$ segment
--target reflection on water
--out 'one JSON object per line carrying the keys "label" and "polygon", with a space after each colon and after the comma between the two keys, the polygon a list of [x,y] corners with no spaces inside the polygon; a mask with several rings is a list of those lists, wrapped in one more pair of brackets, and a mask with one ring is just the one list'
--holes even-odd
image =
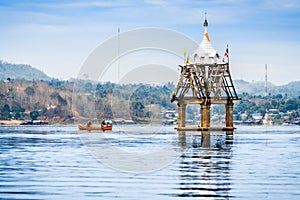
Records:
{"label": "reflection on water", "polygon": [[[156,133],[155,137],[149,137],[137,129],[136,134],[144,134],[140,137],[127,135],[117,129],[105,135],[106,139],[95,138],[94,143],[101,146],[109,140],[117,148],[122,148],[129,152],[152,152],[169,143],[173,150],[178,152],[179,157],[173,157],[173,162],[161,169],[150,173],[123,173],[109,168],[91,156],[81,139],[80,134],[90,134],[86,132],[78,132],[76,127],[62,126],[58,127],[52,126],[39,127],[29,126],[27,127],[0,127],[0,199],[103,199],[107,200],[112,199],[132,200],[151,199],[299,199],[300,195],[300,127],[239,127],[233,135],[222,132],[176,132],[171,126],[160,132]],[[130,167],[130,163],[124,160],[124,164]],[[133,162],[141,162],[137,160]]]}
{"label": "reflection on water", "polygon": [[[192,143],[190,149],[180,157],[180,162],[179,166],[181,174],[180,175],[180,186],[179,190],[182,192],[177,196],[182,197],[202,197],[221,198],[226,199],[230,197],[229,193],[231,181],[230,174],[231,147],[233,143],[233,139],[232,135],[222,135],[203,131],[205,132],[195,134],[191,136]],[[179,144],[183,149],[188,148],[187,143],[187,136],[186,132],[179,132]]]}

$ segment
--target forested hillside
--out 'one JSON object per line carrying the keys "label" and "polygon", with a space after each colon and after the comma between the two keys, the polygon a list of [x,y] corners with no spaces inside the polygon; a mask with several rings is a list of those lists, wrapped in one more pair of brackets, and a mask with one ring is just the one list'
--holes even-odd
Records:
{"label": "forested hillside", "polygon": [[75,119],[98,118],[104,118],[108,119],[117,118],[121,118],[137,120],[145,120],[155,115],[159,115],[161,109],[176,109],[176,104],[170,104],[170,95],[175,87],[171,84],[154,86],[141,84],[136,84],[118,85],[110,82],[104,83],[95,83],[88,81],[78,81],[74,82],[53,80],[51,81],[35,81],[13,80],[7,80],[0,83],[0,99],[1,119],[7,119],[11,118],[18,119],[46,119],[55,122],[70,122]]}
{"label": "forested hillside", "polygon": [[[292,97],[296,97],[300,96],[300,81],[294,81],[284,85],[279,85],[277,86],[269,82],[268,83],[267,85],[268,89],[268,95],[270,96],[274,95],[281,94],[284,96]],[[239,94],[246,93],[250,95],[257,96],[264,96],[265,94],[265,82],[247,82],[243,80],[235,80],[234,83],[236,89]]]}
{"label": "forested hillside", "polygon": [[[161,119],[161,114],[168,110],[177,110],[177,103],[170,103],[170,98],[175,86],[170,83],[162,85],[132,84],[120,85],[108,82],[104,83],[97,83],[89,81],[61,81],[57,80],[45,81],[35,81],[15,80],[11,79],[0,82],[0,119],[44,119],[52,122],[67,123],[71,123],[75,120],[85,120],[89,118],[98,119],[112,119],[116,120],[123,119],[128,119],[137,122],[143,122],[157,120]],[[300,100],[299,96],[295,97],[288,94],[287,88],[283,92],[266,96],[258,94],[248,94],[246,90],[239,94],[242,100],[235,102],[234,112],[236,120],[250,120],[253,114],[258,113],[263,116],[266,112],[272,110],[275,120],[279,123],[283,121],[292,120],[296,122],[300,116]],[[195,120],[200,117],[199,107],[187,106],[187,115],[189,120]],[[212,118],[222,118],[225,109],[221,108],[215,114],[215,110],[212,111]]]}
{"label": "forested hillside", "polygon": [[1,60],[0,61],[0,80],[13,79],[35,80],[50,80],[51,78],[41,71],[29,65],[21,64],[16,64],[5,62]]}

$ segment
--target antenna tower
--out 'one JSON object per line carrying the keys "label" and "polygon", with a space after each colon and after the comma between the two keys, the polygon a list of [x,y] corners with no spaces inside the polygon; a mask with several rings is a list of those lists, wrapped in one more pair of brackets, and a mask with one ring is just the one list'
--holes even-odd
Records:
{"label": "antenna tower", "polygon": [[268,83],[267,85],[268,81],[267,68],[267,64],[265,64],[265,96],[268,96]]}

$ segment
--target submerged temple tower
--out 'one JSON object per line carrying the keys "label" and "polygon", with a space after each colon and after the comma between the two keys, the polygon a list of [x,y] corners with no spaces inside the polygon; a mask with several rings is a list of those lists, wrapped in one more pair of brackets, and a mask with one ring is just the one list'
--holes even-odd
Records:
{"label": "submerged temple tower", "polygon": [[[184,66],[181,66],[181,73],[179,81],[172,95],[171,102],[178,101],[178,124],[177,131],[186,130],[194,130],[198,131],[207,130],[233,130],[233,110],[234,100],[239,100],[231,77],[229,68],[228,45],[224,55],[225,59],[221,60],[219,55],[212,45],[209,38],[207,30],[208,24],[206,17],[205,16],[204,27],[204,31],[203,40],[193,54],[191,60],[194,62],[190,62],[189,55]],[[210,109],[212,104],[224,104],[226,108],[226,127],[210,127]],[[201,104],[201,124],[196,127],[186,127],[186,104]]]}

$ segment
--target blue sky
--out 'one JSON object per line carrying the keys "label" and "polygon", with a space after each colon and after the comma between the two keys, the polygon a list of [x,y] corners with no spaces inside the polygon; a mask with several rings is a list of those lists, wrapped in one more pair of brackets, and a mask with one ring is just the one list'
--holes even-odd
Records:
{"label": "blue sky", "polygon": [[208,31],[213,45],[221,55],[229,43],[232,75],[234,79],[243,79],[247,81],[264,81],[264,66],[268,63],[269,81],[278,84],[283,84],[293,81],[300,81],[300,36],[300,2],[296,0],[169,0],[149,0],[139,1],[121,0],[111,1],[43,0],[0,0],[0,23],[1,27],[0,38],[0,58],[8,62],[29,64],[43,71],[53,77],[65,79],[76,77],[82,64],[91,52],[100,44],[109,38],[117,34],[118,26],[123,31],[146,27],[157,27],[171,29],[182,33],[200,43],[202,39],[204,13],[206,9],[209,23]]}

